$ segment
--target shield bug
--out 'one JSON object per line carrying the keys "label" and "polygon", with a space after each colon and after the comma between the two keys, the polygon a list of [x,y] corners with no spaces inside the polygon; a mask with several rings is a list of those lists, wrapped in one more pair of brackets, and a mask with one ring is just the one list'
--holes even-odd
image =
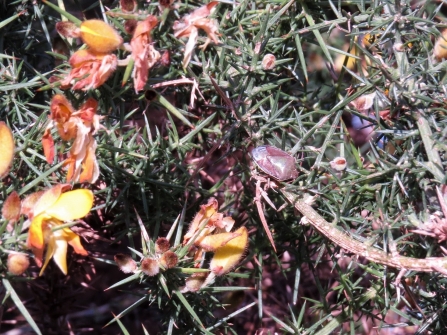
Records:
{"label": "shield bug", "polygon": [[268,145],[264,145],[255,148],[251,151],[251,155],[254,161],[259,168],[268,175],[275,179],[279,181],[283,181],[287,180],[294,179],[298,176],[298,172],[295,166],[295,160],[293,156],[284,151],[273,146]]}

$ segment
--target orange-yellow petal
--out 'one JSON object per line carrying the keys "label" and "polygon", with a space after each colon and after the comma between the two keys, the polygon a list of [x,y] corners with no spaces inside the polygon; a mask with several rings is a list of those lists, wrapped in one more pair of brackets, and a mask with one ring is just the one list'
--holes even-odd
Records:
{"label": "orange-yellow petal", "polygon": [[54,151],[54,141],[49,129],[46,129],[42,138],[42,144],[44,152],[46,159],[49,164],[52,164],[54,159],[55,154]]}
{"label": "orange-yellow petal", "polygon": [[67,256],[67,242],[65,238],[64,234],[62,230],[58,230],[58,231],[53,232],[54,236],[54,252],[52,256],[54,261],[65,275],[68,273],[66,258]]}
{"label": "orange-yellow petal", "polygon": [[73,181],[74,176],[76,167],[76,158],[71,156],[65,160],[64,165],[68,167],[67,170],[67,174],[66,178],[67,182],[69,182]]}
{"label": "orange-yellow petal", "polygon": [[57,94],[55,95],[54,95],[51,101],[50,108],[51,116],[50,114],[51,119],[55,120],[58,123],[63,123],[67,122],[75,110],[71,104],[65,96],[61,94]]}
{"label": "orange-yellow petal", "polygon": [[75,253],[85,256],[88,256],[88,253],[81,244],[80,237],[68,228],[63,228],[64,239],[73,247]]}
{"label": "orange-yellow petal", "polygon": [[57,127],[59,135],[63,141],[69,141],[76,138],[77,131],[79,122],[77,117],[70,117],[69,120],[63,123],[57,123]]}
{"label": "orange-yellow petal", "polygon": [[240,233],[236,233],[226,232],[227,233],[222,233],[210,235],[206,236],[202,238],[198,238],[194,243],[196,245],[202,248],[206,251],[214,251],[222,247],[228,243],[228,242],[237,237],[242,235]]}
{"label": "orange-yellow petal", "polygon": [[64,190],[70,188],[70,185],[66,184],[58,184],[44,192],[35,204],[32,210],[32,216],[34,216],[38,215],[42,213],[56,203],[56,202],[59,198]]}
{"label": "orange-yellow petal", "polygon": [[0,121],[0,179],[4,177],[8,173],[13,160],[14,152],[14,142],[13,135],[11,131],[4,121]]}
{"label": "orange-yellow petal", "polygon": [[43,256],[44,248],[41,248],[41,249],[30,247],[31,250],[34,255],[34,260],[38,267],[42,267]]}
{"label": "orange-yellow petal", "polygon": [[88,49],[82,49],[77,51],[70,57],[69,62],[70,66],[74,68],[80,67],[83,63],[94,61],[101,59],[105,55],[101,53],[99,55],[93,51]]}
{"label": "orange-yellow petal", "polygon": [[93,195],[92,191],[85,189],[79,189],[63,193],[51,207],[46,209],[45,212],[47,215],[62,221],[70,221],[82,218],[89,213],[93,205]]}
{"label": "orange-yellow petal", "polygon": [[87,20],[82,23],[80,27],[81,33],[81,37],[84,43],[88,45],[91,49],[97,52],[106,53],[112,52],[118,48],[123,42],[123,40],[116,30],[105,22],[101,20]]}
{"label": "orange-yellow petal", "polygon": [[93,98],[89,98],[80,108],[78,112],[79,112],[81,119],[85,122],[92,123],[98,107],[98,102],[94,99]]}
{"label": "orange-yellow petal", "polygon": [[67,274],[67,265],[66,261],[67,249],[67,240],[66,242],[64,231],[61,229],[50,233],[50,237],[48,241],[47,250],[45,257],[45,262],[41,270],[39,275],[42,275],[48,264],[52,257],[54,261],[65,275]]}
{"label": "orange-yellow petal", "polygon": [[54,254],[55,252],[56,246],[54,237],[52,233],[48,241],[45,257],[45,261],[43,265],[39,274],[40,277],[42,275]]}
{"label": "orange-yellow petal", "polygon": [[241,235],[236,237],[220,248],[216,251],[213,258],[210,263],[210,269],[215,275],[220,276],[229,272],[233,268],[235,267],[243,255],[245,251],[246,247],[248,243],[248,232],[245,227],[241,227],[235,232]]}
{"label": "orange-yellow petal", "polygon": [[[35,216],[32,221],[29,228],[27,244],[29,248],[35,249],[39,249],[43,250],[44,248],[43,224],[47,218],[48,217],[44,214],[40,214],[40,215]],[[34,249],[33,252],[34,254]]]}
{"label": "orange-yellow petal", "polygon": [[211,219],[211,218],[217,211],[218,207],[218,203],[216,199],[211,197],[208,201],[208,203],[200,206],[201,207],[199,211],[194,218],[187,232],[184,237],[184,243],[188,243],[187,242],[196,232],[203,220]]}
{"label": "orange-yellow petal", "polygon": [[442,61],[443,59],[447,59],[447,30],[444,30],[438,38],[435,44],[433,51],[433,57],[438,61]]}
{"label": "orange-yellow petal", "polygon": [[99,167],[97,162],[95,153],[96,147],[96,141],[92,140],[94,141],[88,146],[86,156],[82,164],[82,168],[83,170],[80,176],[79,182],[82,183],[87,182],[94,183],[99,175]]}

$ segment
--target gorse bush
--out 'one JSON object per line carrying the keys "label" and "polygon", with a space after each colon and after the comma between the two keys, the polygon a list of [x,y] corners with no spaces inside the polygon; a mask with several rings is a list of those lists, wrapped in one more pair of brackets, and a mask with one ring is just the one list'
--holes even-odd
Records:
{"label": "gorse bush", "polygon": [[35,1],[2,2],[0,29],[0,113],[1,267],[4,329],[20,328],[23,333],[54,334],[71,333],[262,334],[278,332],[296,334],[368,334],[392,328],[396,333],[443,334],[447,326],[446,302],[447,266],[446,89],[447,34],[444,3],[436,1],[269,1],[153,2],[126,0],[101,2]]}

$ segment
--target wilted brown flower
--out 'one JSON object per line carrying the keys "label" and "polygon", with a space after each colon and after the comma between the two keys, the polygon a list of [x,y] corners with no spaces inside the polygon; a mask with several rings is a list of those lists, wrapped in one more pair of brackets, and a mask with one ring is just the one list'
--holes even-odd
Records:
{"label": "wilted brown flower", "polygon": [[29,259],[28,255],[21,253],[17,253],[15,252],[8,255],[7,266],[8,271],[14,275],[18,276],[21,275],[28,269],[29,265]]}
{"label": "wilted brown flower", "polygon": [[134,68],[133,75],[135,91],[137,92],[143,89],[148,79],[149,69],[160,59],[160,53],[152,46],[151,31],[158,24],[158,20],[154,15],[149,15],[146,20],[138,22],[136,27],[130,44],[132,49],[132,57],[134,60]]}
{"label": "wilted brown flower", "polygon": [[69,38],[76,38],[80,37],[80,29],[73,23],[69,21],[62,21],[56,23],[56,29],[58,33],[64,37]]}
{"label": "wilted brown flower", "polygon": [[447,29],[443,31],[442,31],[441,35],[438,38],[435,44],[433,51],[433,55],[434,59],[440,62],[444,59],[447,59]]}
{"label": "wilted brown flower", "polygon": [[270,70],[274,68],[275,66],[276,61],[276,57],[272,54],[267,54],[263,57],[262,64],[262,68],[265,70]]}
{"label": "wilted brown flower", "polygon": [[74,90],[81,90],[85,91],[98,88],[100,86],[105,82],[116,69],[118,62],[117,57],[113,54],[108,54],[98,53],[88,49],[83,49],[74,53],[69,60],[72,69],[67,77],[61,81],[61,88],[65,89],[70,87]]}
{"label": "wilted brown flower", "polygon": [[411,231],[418,234],[430,236],[438,240],[438,243],[440,243],[447,240],[447,219],[441,218],[437,214],[431,215],[429,220],[422,225],[421,225],[420,229],[415,230]]}
{"label": "wilted brown flower", "polygon": [[170,246],[170,241],[163,237],[161,237],[157,239],[155,243],[155,249],[156,253],[163,253],[169,250]]}
{"label": "wilted brown flower", "polygon": [[101,117],[96,114],[98,104],[95,99],[89,98],[76,112],[66,97],[60,94],[56,94],[51,100],[50,111],[50,117],[51,121],[46,129],[42,138],[42,142],[44,153],[48,163],[51,164],[54,158],[54,141],[50,131],[53,126],[57,127],[60,136],[64,141],[74,140],[73,144],[70,150],[69,157],[65,160],[64,165],[68,167],[67,177],[67,181],[76,181],[94,183],[99,175],[99,167],[97,162],[95,153],[97,145],[96,141],[93,136],[101,126],[99,124]]}
{"label": "wilted brown flower", "polygon": [[347,162],[345,158],[343,157],[336,157],[330,162],[330,166],[337,171],[341,171],[345,170],[347,166]]}
{"label": "wilted brown flower", "polygon": [[168,269],[172,268],[176,266],[178,262],[178,258],[177,254],[171,251],[165,251],[167,252],[163,253],[159,261],[160,264],[163,268]]}
{"label": "wilted brown flower", "polygon": [[153,258],[148,258],[150,257],[146,258],[141,262],[141,271],[147,275],[148,276],[154,276],[158,274],[159,272],[159,264],[157,260]]}
{"label": "wilted brown flower", "polygon": [[195,273],[186,279],[185,283],[185,287],[182,289],[182,293],[191,292],[197,292],[203,285],[208,275],[208,273]]}
{"label": "wilted brown flower", "polygon": [[121,271],[127,274],[127,273],[131,273],[136,271],[137,270],[137,266],[135,261],[134,261],[130,255],[126,254],[119,253],[114,256],[114,259]]}
{"label": "wilted brown flower", "polygon": [[4,219],[8,220],[10,224],[13,224],[18,221],[21,211],[21,201],[19,196],[17,192],[13,191],[6,199],[3,204],[2,211],[2,215]]}
{"label": "wilted brown flower", "polygon": [[217,1],[213,1],[195,10],[190,14],[183,17],[181,21],[175,21],[173,28],[174,30],[174,35],[176,38],[189,37],[188,41],[185,48],[183,63],[183,67],[187,66],[191,58],[195,46],[197,42],[199,28],[205,31],[207,35],[207,40],[202,47],[204,50],[211,40],[216,44],[220,43],[217,37],[218,33],[218,26],[216,21],[211,19],[207,18],[212,12],[212,10],[220,3]]}
{"label": "wilted brown flower", "polygon": [[[447,204],[446,204],[441,190],[438,188],[436,189],[439,202],[442,210],[442,214],[438,212],[430,216],[429,220],[421,225],[419,229],[413,231],[413,233],[418,233],[424,235],[430,236],[438,240],[438,243],[440,243],[447,240]],[[441,217],[443,214],[444,217]]]}
{"label": "wilted brown flower", "polygon": [[138,8],[137,6],[137,2],[134,0],[120,0],[120,6],[122,11],[125,12],[133,12]]}

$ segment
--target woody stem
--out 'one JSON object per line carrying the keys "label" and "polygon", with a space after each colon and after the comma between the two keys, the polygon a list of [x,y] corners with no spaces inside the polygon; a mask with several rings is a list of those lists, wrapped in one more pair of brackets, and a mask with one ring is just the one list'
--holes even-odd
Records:
{"label": "woody stem", "polygon": [[354,239],[327,221],[321,216],[309,205],[298,198],[298,196],[281,188],[281,192],[288,201],[303,215],[307,218],[310,224],[324,236],[336,244],[349,252],[363,257],[370,261],[380,264],[389,266],[394,268],[425,272],[438,272],[447,276],[447,257],[430,257],[423,259],[414,258],[391,254],[389,254],[376,247],[370,246]]}

